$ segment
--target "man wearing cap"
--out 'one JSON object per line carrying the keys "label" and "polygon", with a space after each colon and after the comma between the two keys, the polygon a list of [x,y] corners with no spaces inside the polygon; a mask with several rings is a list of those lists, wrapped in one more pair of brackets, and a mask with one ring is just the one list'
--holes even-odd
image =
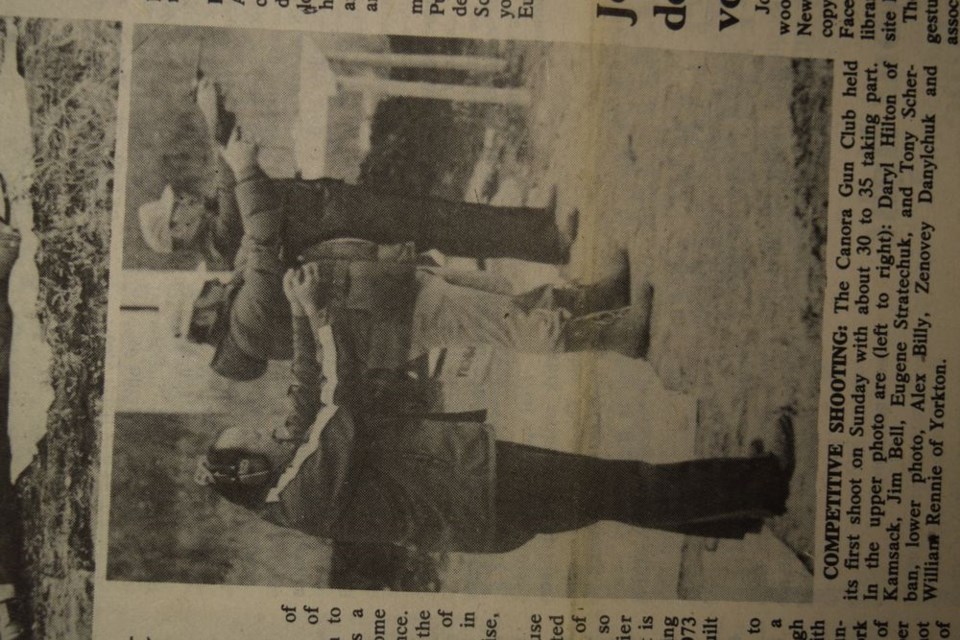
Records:
{"label": "man wearing cap", "polygon": [[[326,285],[315,269],[306,267],[285,276],[284,289],[292,310],[294,350],[290,417],[271,434],[265,429],[231,427],[220,433],[197,467],[196,480],[277,525],[344,542],[394,544],[430,551],[503,552],[517,548],[537,535],[575,530],[602,520],[693,535],[734,538],[759,530],[765,518],[784,513],[792,459],[787,432],[779,455],[755,449],[755,457],[692,460],[676,464],[654,465],[635,460],[605,460],[497,440],[484,415],[436,413],[423,382],[397,371],[372,370],[350,338],[358,333],[330,322]],[[362,315],[336,309],[332,312],[362,320]]]}
{"label": "man wearing cap", "polygon": [[[277,205],[287,219],[283,240],[287,259],[294,259],[304,248],[322,241],[340,237],[363,238],[379,244],[413,241],[419,251],[435,249],[447,255],[480,258],[506,257],[553,264],[566,263],[576,227],[576,212],[571,212],[566,235],[558,229],[553,208],[503,207],[384,192],[325,178],[315,180],[273,179]],[[138,211],[141,232],[149,248],[161,254],[184,249],[201,250],[209,260],[233,269],[244,232],[234,194],[238,178],[220,154],[235,128],[235,117],[224,108],[223,97],[215,83],[203,78],[197,88],[197,102],[212,137],[217,167],[216,196],[212,199],[177,193],[168,184],[158,200],[144,204]]]}

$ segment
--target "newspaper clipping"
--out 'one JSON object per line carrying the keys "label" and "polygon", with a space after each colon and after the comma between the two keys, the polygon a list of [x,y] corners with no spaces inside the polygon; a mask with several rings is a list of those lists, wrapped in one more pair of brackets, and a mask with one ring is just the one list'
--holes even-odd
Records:
{"label": "newspaper clipping", "polygon": [[959,264],[949,257],[960,234],[960,3],[956,0],[123,0],[61,3],[0,0],[0,292],[0,638],[218,638],[510,640],[926,639],[958,637],[956,453]]}

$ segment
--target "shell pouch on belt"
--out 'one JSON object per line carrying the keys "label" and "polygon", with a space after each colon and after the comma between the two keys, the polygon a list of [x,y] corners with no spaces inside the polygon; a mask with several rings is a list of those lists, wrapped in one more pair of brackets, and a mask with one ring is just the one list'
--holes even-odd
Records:
{"label": "shell pouch on belt", "polygon": [[372,369],[386,369],[399,370],[406,367],[410,345],[412,315],[417,293],[415,255],[412,243],[383,246],[367,241],[355,239],[338,239],[314,245],[302,255],[302,262],[318,262],[332,270],[331,278],[330,305],[362,312],[370,319],[370,333],[367,354],[367,366]]}
{"label": "shell pouch on belt", "polygon": [[398,370],[405,367],[408,358],[413,311],[416,295],[415,265],[407,263],[354,261],[349,264],[349,282],[344,307],[348,309],[368,312],[370,320],[370,338],[367,363],[369,368]]}

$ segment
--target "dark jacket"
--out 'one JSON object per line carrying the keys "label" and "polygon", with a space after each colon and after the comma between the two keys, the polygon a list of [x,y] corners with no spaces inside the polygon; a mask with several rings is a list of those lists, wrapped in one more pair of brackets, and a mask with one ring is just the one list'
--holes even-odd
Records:
{"label": "dark jacket", "polygon": [[[291,227],[275,183],[257,168],[238,179],[234,191],[245,231],[242,245],[237,255],[237,271],[229,289],[227,322],[211,366],[224,377],[243,380],[259,377],[271,359],[289,359],[292,355],[289,306],[282,291],[283,274],[290,264],[288,244],[283,237]],[[404,363],[409,345],[409,329],[416,293],[415,265],[394,255],[383,257],[371,243],[356,245],[347,240],[309,245],[303,249],[310,261],[320,263],[327,282],[330,309],[337,325],[355,337],[345,341],[345,349],[351,352],[351,360],[361,361],[371,368],[395,369]],[[357,344],[364,345],[364,353],[354,353]]]}
{"label": "dark jacket", "polygon": [[[283,218],[279,239],[288,260],[293,260],[302,251],[315,243],[339,237],[363,237],[372,232],[379,236],[392,235],[380,227],[385,227],[383,220],[371,225],[371,220],[361,221],[371,226],[365,228],[359,225],[355,215],[351,215],[343,208],[341,190],[349,188],[343,181],[325,178],[307,181],[299,179],[272,179],[262,176],[269,181],[269,189],[276,200],[273,205]],[[236,192],[237,181],[232,171],[220,154],[216,154],[215,194],[211,202],[212,213],[209,240],[213,254],[221,257],[223,262],[231,269],[241,266],[242,258],[238,260],[244,236],[244,206],[238,200]]]}
{"label": "dark jacket", "polygon": [[[425,550],[482,551],[492,548],[494,532],[494,436],[486,425],[437,414],[427,417],[412,385],[389,385],[376,403],[363,395],[349,380],[339,379],[335,396],[343,399],[325,425],[314,423],[320,410],[331,411],[320,400],[325,381],[319,364],[312,333],[305,319],[297,318],[294,325],[295,353],[292,369],[296,380],[290,391],[291,412],[286,424],[291,435],[306,441],[264,506],[264,517],[277,525],[293,528],[315,536],[350,542],[385,543],[412,546]],[[366,378],[357,365],[355,381]],[[338,342],[338,363],[342,361]]]}

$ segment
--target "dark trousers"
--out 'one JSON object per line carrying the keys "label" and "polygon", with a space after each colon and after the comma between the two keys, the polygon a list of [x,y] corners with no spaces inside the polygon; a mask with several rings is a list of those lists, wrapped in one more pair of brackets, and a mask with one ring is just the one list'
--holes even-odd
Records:
{"label": "dark trousers", "polygon": [[555,533],[577,529],[602,520],[612,520],[641,527],[709,537],[742,538],[746,533],[758,531],[764,518],[784,513],[788,484],[775,458],[771,456],[755,458],[715,458],[660,465],[628,460],[607,460],[497,441],[496,453],[498,547],[515,547],[539,533]]}
{"label": "dark trousers", "polygon": [[419,252],[434,248],[448,255],[478,258],[512,258],[551,264],[565,263],[569,258],[569,250],[556,225],[553,211],[544,208],[508,207],[453,201],[433,197],[391,193],[330,179],[310,180],[282,180],[288,214],[287,246],[295,256],[316,242],[341,237],[360,238],[382,244],[390,244],[413,241]]}

